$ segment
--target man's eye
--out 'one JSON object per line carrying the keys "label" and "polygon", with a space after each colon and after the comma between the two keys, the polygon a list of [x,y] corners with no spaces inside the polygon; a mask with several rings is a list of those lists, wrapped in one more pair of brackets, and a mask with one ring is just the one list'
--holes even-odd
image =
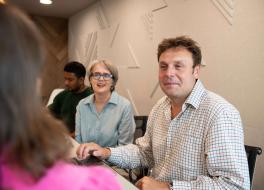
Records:
{"label": "man's eye", "polygon": [[160,68],[161,69],[163,70],[167,68],[165,65],[161,65]]}
{"label": "man's eye", "polygon": [[177,70],[178,69],[182,68],[182,65],[178,65],[178,64],[174,66]]}

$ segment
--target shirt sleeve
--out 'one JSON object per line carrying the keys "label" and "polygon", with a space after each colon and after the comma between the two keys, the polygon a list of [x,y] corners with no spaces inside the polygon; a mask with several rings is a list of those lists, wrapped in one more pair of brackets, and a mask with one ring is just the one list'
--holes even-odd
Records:
{"label": "shirt sleeve", "polygon": [[139,150],[137,146],[133,144],[129,144],[129,145],[122,146],[114,148],[110,148],[111,152],[111,156],[109,157],[107,161],[114,164],[115,165],[119,166],[121,168],[127,168],[127,169],[131,168],[136,168],[140,166],[141,166],[140,160],[139,157]]}
{"label": "shirt sleeve", "polygon": [[61,104],[60,106],[61,102],[60,104],[60,99],[59,95],[61,94],[58,94],[54,99],[52,103],[48,106],[48,108],[54,117],[59,118],[60,116],[60,110]]}
{"label": "shirt sleeve", "polygon": [[125,106],[124,109],[120,123],[118,127],[118,146],[123,145],[129,144],[133,142],[134,135],[135,129],[135,123],[132,109],[131,104],[129,104]]}
{"label": "shirt sleeve", "polygon": [[146,132],[144,136],[136,140],[136,144],[130,144],[125,146],[121,146],[116,148],[110,148],[111,150],[111,154],[110,159],[106,160],[122,168],[131,168],[129,169],[141,167],[146,167],[150,168],[153,167],[154,161],[152,150],[151,137],[152,129],[151,121],[148,120],[147,124],[147,128]]}
{"label": "shirt sleeve", "polygon": [[205,144],[206,164],[206,169],[208,172],[208,176],[197,176],[196,180],[192,181],[179,181],[173,180],[173,189],[189,190],[190,189],[203,189],[207,190],[212,189],[250,189],[248,168],[246,155],[244,147],[243,131],[240,117],[239,113],[227,111],[228,112],[224,111],[216,116],[215,120],[213,120],[210,128],[208,131]]}
{"label": "shirt sleeve", "polygon": [[75,140],[80,143],[82,143],[81,132],[81,113],[80,111],[81,101],[80,101],[76,108],[75,123]]}

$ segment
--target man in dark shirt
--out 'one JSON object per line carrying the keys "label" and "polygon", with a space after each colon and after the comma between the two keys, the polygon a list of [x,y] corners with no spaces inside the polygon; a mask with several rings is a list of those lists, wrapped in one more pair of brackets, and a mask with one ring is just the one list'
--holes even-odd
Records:
{"label": "man in dark shirt", "polygon": [[72,137],[73,135],[74,137],[75,127],[75,121],[76,107],[81,99],[82,99],[92,94],[92,89],[84,84],[84,82],[86,71],[85,67],[81,63],[74,61],[73,62],[69,62],[64,68],[64,81],[66,89],[59,93],[54,99],[53,103],[48,107],[52,114],[57,118],[62,120],[66,125]]}

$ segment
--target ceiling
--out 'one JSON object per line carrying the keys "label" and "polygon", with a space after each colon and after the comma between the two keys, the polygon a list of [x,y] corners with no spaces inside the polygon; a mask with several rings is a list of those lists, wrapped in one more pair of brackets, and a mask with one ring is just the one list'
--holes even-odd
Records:
{"label": "ceiling", "polygon": [[6,0],[7,3],[11,3],[19,7],[30,14],[41,16],[45,16],[61,18],[68,18],[78,12],[84,9],[90,5],[94,2],[99,0],[53,0],[53,4],[51,5],[43,5],[39,3],[39,0]]}

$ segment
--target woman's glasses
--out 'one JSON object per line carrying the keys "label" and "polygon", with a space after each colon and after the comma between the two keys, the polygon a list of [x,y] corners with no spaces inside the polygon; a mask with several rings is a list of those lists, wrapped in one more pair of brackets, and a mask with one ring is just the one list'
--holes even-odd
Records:
{"label": "woman's glasses", "polygon": [[96,73],[92,73],[91,76],[92,77],[97,80],[100,80],[101,76],[103,80],[107,81],[113,78],[113,75],[108,73],[102,73],[94,72]]}

